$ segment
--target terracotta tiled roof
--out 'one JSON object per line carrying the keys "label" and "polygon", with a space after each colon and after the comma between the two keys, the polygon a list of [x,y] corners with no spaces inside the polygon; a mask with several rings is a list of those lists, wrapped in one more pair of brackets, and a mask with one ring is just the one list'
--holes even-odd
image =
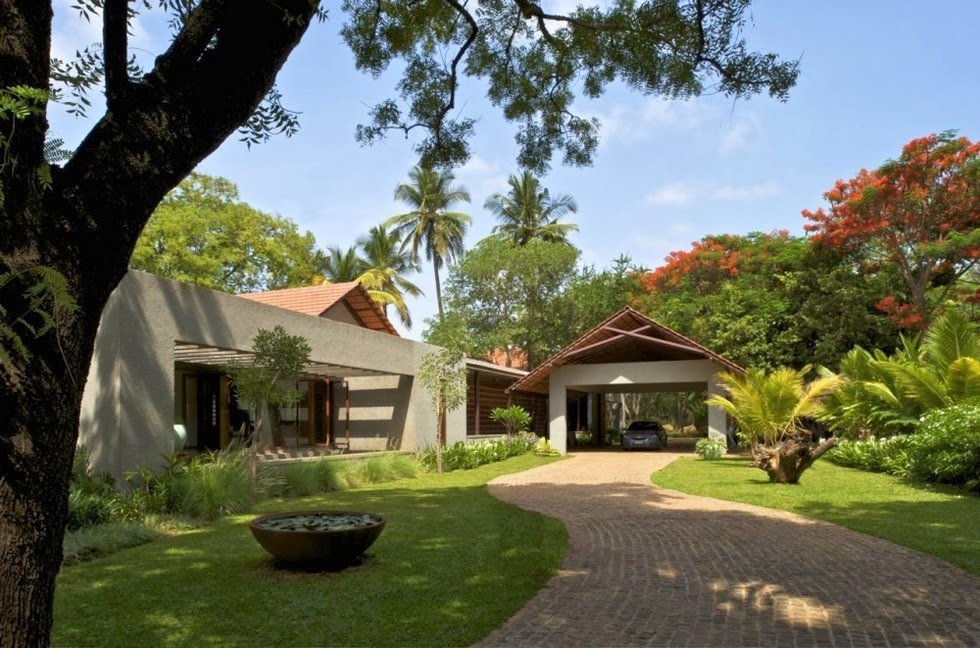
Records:
{"label": "terracotta tiled roof", "polygon": [[343,283],[325,283],[320,285],[252,293],[242,293],[240,297],[292,311],[314,316],[321,316],[332,307],[341,302],[345,302],[347,306],[364,327],[398,336],[397,331],[385,315],[383,310],[357,281]]}
{"label": "terracotta tiled roof", "polygon": [[[526,355],[522,349],[516,348],[510,350],[510,367],[522,370],[527,370],[528,364]],[[483,359],[487,362],[503,367],[507,367],[507,351],[504,349],[494,349],[485,354]]]}
{"label": "terracotta tiled roof", "polygon": [[732,361],[629,307],[625,307],[580,337],[537,367],[526,376],[509,387],[507,392],[549,393],[549,377],[551,372],[565,364],[586,364],[666,360],[709,359],[736,373],[744,373],[744,369]]}

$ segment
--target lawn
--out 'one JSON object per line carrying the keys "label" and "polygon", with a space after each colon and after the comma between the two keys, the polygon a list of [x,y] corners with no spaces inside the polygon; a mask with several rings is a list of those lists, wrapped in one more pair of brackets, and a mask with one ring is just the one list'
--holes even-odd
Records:
{"label": "lawn", "polygon": [[682,492],[780,509],[831,522],[939,557],[975,574],[980,574],[980,498],[911,485],[893,476],[840,467],[826,461],[819,461],[805,473],[798,485],[769,484],[765,473],[748,465],[748,458],[730,458],[712,462],[691,458],[683,458],[651,476],[654,484]]}
{"label": "lawn", "polygon": [[58,581],[53,644],[116,646],[365,645],[459,646],[475,642],[509,618],[555,573],[565,552],[567,537],[562,522],[507,505],[490,496],[483,484],[497,475],[515,472],[555,460],[527,455],[472,470],[422,477],[311,497],[265,502],[259,512],[324,507],[372,511],[385,516],[388,525],[361,565],[340,573],[314,574],[276,571],[245,526],[251,515],[221,519],[217,523],[63,570]]}

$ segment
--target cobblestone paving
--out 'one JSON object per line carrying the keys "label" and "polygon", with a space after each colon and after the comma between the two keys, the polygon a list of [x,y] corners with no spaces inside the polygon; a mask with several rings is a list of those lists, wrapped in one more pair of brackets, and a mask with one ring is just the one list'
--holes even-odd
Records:
{"label": "cobblestone paving", "polygon": [[569,550],[561,570],[523,609],[478,645],[486,646],[980,646],[980,579],[936,558],[827,523],[762,508],[689,495],[652,486],[648,476],[680,456],[673,453],[643,453],[583,452],[563,461],[492,481],[489,490],[500,499],[562,519],[569,530]]}

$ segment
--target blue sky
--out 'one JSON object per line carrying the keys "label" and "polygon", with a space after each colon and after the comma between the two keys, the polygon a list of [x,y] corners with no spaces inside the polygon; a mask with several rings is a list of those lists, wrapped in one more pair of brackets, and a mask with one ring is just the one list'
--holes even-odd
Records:
{"label": "blue sky", "polygon": [[[580,102],[578,109],[603,121],[603,140],[594,166],[587,168],[554,167],[543,183],[554,193],[571,193],[580,211],[569,219],[581,226],[573,241],[582,250],[582,262],[604,266],[623,252],[645,267],[660,266],[666,254],[710,233],[785,230],[802,233],[801,209],[821,206],[821,195],[837,180],[898,155],[906,140],[951,128],[974,140],[980,139],[980,51],[976,43],[976,26],[980,24],[980,4],[974,0],[832,1],[756,0],[746,37],[752,49],[770,50],[801,63],[801,76],[786,104],[763,97],[737,102],[716,95],[684,102],[645,97],[614,86],[601,100]],[[233,137],[199,166],[200,171],[232,179],[249,204],[290,218],[314,233],[320,245],[348,245],[372,226],[405,209],[391,198],[394,189],[416,162],[410,142],[398,136],[367,149],[354,142],[355,125],[366,120],[367,107],[392,93],[393,75],[376,80],[358,73],[338,34],[343,15],[332,5],[330,21],[313,27],[279,75],[285,105],[301,112],[302,132],[248,150]],[[490,231],[495,221],[481,206],[489,193],[506,190],[507,175],[517,172],[513,130],[481,96],[479,84],[469,83],[459,104],[464,115],[479,119],[471,162],[457,171],[457,179],[470,190],[474,202],[465,209],[475,220],[465,243],[471,246]],[[56,0],[55,56],[99,40],[99,26],[78,19],[65,0]],[[149,57],[165,48],[167,34],[152,17],[143,17],[135,27],[132,44],[139,55]],[[409,303],[417,325],[405,335],[416,338],[436,308],[430,266],[415,279],[427,295]],[[50,113],[52,132],[73,146],[92,123],[65,115],[56,107]]]}

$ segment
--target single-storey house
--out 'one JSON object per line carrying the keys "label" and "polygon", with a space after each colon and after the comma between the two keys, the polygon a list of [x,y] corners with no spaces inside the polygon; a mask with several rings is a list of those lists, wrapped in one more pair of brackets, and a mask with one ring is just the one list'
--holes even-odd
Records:
{"label": "single-storey house", "polygon": [[[175,449],[175,424],[186,430],[187,446],[207,451],[226,447],[247,424],[247,412],[238,409],[233,389],[222,368],[231,361],[247,362],[255,334],[282,325],[290,334],[303,336],[312,347],[311,360],[295,385],[306,393],[298,405],[278,412],[289,446],[345,446],[352,451],[392,449],[413,450],[433,445],[437,423],[428,391],[416,378],[423,357],[438,347],[400,337],[383,312],[356,282],[244,295],[232,295],[131,270],[112,294],[103,313],[82,404],[79,441],[89,450],[94,470],[120,476],[140,465],[156,465]],[[466,410],[462,408],[448,415],[447,438],[450,443],[467,438]]]}

